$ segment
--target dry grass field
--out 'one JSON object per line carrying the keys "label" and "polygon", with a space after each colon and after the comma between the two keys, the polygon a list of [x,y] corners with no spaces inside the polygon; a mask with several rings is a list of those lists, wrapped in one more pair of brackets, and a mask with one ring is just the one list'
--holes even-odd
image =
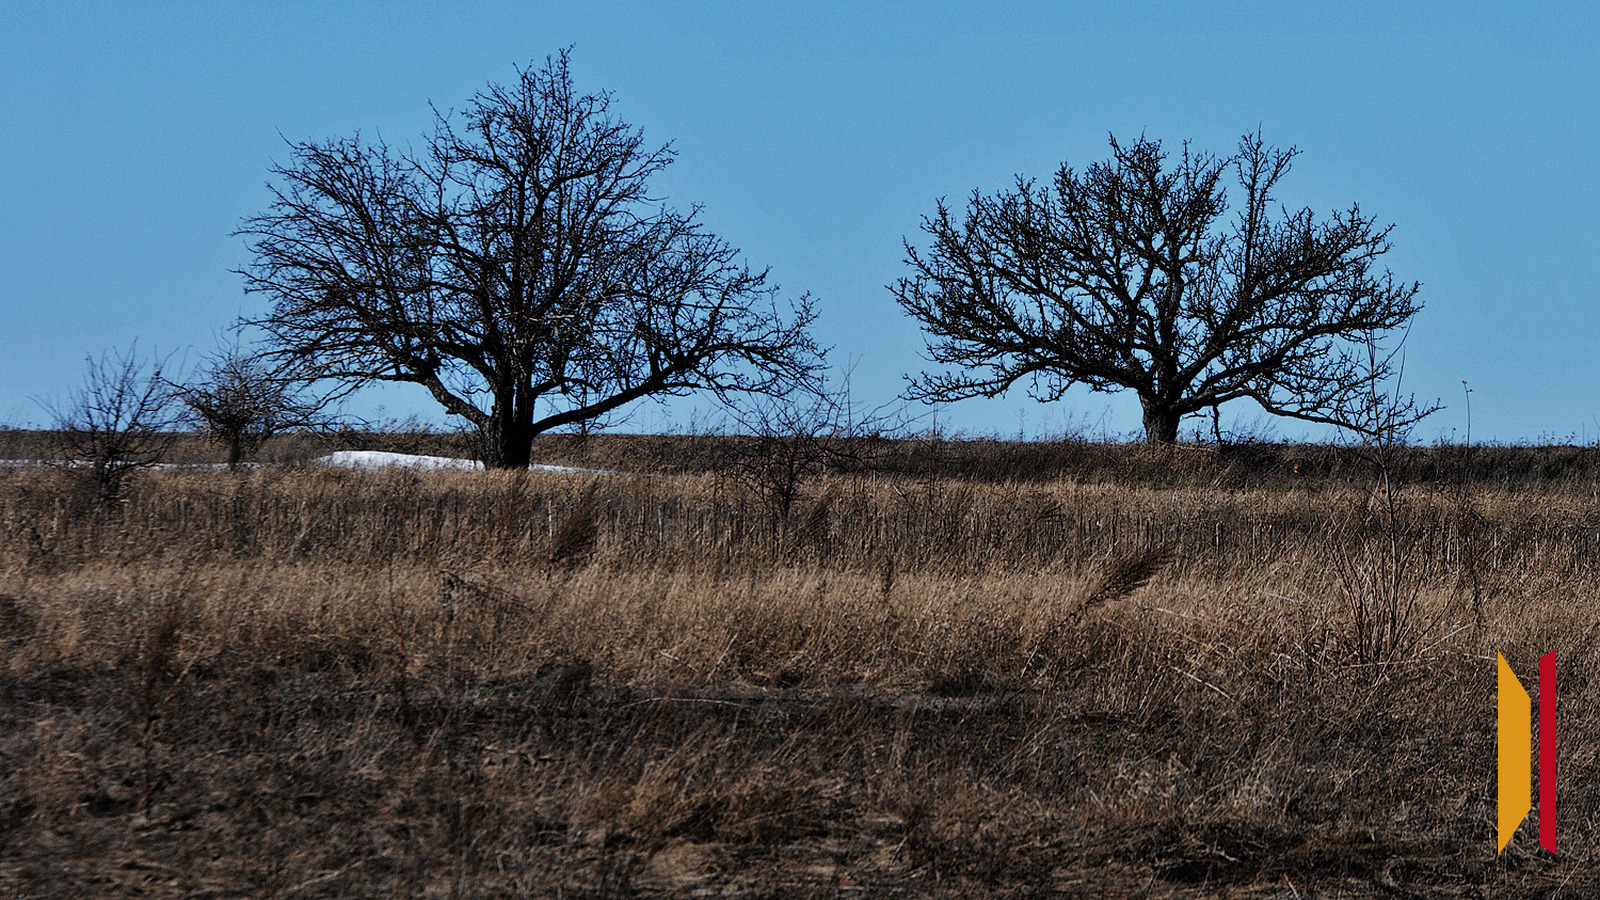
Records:
{"label": "dry grass field", "polygon": [[[1588,896],[1600,888],[1600,659],[1600,457],[1581,448],[1428,449],[1403,455],[1388,495],[1354,454],[1334,448],[1177,449],[906,440],[881,446],[872,466],[810,478],[787,516],[718,466],[717,439],[638,439],[550,445],[551,459],[662,473],[650,476],[330,471],[312,467],[143,473],[116,503],[100,503],[71,469],[0,469],[0,897],[1316,897]],[[1502,856],[1495,855],[1495,651],[1532,683],[1538,655],[1561,654],[1560,856],[1539,849],[1530,823]],[[421,436],[401,449],[448,451],[449,436]]]}

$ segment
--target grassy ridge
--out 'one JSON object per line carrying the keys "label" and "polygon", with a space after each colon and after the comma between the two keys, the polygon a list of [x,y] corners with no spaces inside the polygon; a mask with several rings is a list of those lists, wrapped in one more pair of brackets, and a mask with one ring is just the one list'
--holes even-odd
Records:
{"label": "grassy ridge", "polygon": [[[886,475],[986,482],[1073,482],[1232,489],[1332,486],[1370,481],[1373,467],[1359,446],[1262,442],[1227,444],[1180,444],[1173,448],[1071,439],[1029,442],[929,434],[920,438],[864,440],[864,467]],[[1600,491],[1600,445],[1457,445],[1397,447],[1392,463],[1394,477],[1407,484],[1468,484],[1487,490]],[[592,435],[550,434],[537,439],[535,461],[632,472],[700,474],[724,472],[740,439],[713,434],[643,435],[601,433]],[[328,432],[279,435],[268,440],[258,456],[264,463],[293,467],[336,450],[378,450],[473,459],[476,445],[468,433],[429,431],[374,431],[347,429]],[[43,459],[52,457],[50,432],[0,429],[0,459]],[[174,463],[221,463],[225,458],[223,448],[200,435],[183,434],[168,453]]]}
{"label": "grassy ridge", "polygon": [[[1423,479],[1398,493],[1396,518],[1386,520],[1369,482],[1323,462],[1349,451],[1302,447],[1288,471],[1179,450],[1158,479],[997,477],[1030,448],[994,448],[978,470],[965,444],[894,444],[877,470],[813,478],[787,517],[732,478],[666,438],[681,475],[578,480],[535,473],[155,472],[109,508],[62,470],[0,470],[0,732],[0,887],[21,896],[652,896],[1019,895],[1283,896],[1528,895],[1594,883],[1594,636],[1600,506],[1582,463],[1564,461],[1534,487],[1508,477],[1470,487]],[[1494,651],[1530,676],[1538,654],[1556,649],[1562,660],[1562,855],[1550,860],[1526,833],[1499,859],[1493,854]],[[1363,574],[1382,574],[1392,541],[1408,549],[1396,574],[1416,602],[1412,651],[1371,664],[1360,655]],[[1162,461],[1142,448],[1088,447],[1105,471],[1138,472]],[[592,441],[552,460],[615,466],[619,445]]]}

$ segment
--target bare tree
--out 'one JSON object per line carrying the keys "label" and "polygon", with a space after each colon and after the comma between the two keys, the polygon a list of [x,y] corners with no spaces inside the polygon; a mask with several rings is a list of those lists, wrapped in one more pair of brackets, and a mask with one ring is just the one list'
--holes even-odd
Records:
{"label": "bare tree", "polygon": [[753,491],[768,509],[775,532],[788,521],[805,481],[829,469],[852,470],[871,465],[873,452],[884,439],[904,431],[904,422],[899,412],[882,407],[863,411],[856,407],[846,378],[832,390],[819,383],[811,389],[780,398],[758,397],[730,406],[730,413],[740,432],[727,443],[726,469]]}
{"label": "bare tree", "polygon": [[[1369,334],[1365,340],[1364,389],[1345,398],[1335,417],[1354,438],[1375,479],[1370,494],[1330,524],[1330,546],[1335,550],[1333,570],[1347,616],[1346,649],[1357,663],[1379,665],[1416,654],[1442,624],[1441,617],[1420,605],[1424,576],[1419,539],[1400,499],[1398,456],[1406,448],[1412,429],[1420,420],[1441,408],[1438,404],[1420,404],[1413,395],[1403,393],[1403,343],[1386,350],[1379,346],[1376,336]],[[1470,497],[1461,496],[1470,516]],[[1379,372],[1392,373],[1392,378],[1374,377]]]}
{"label": "bare tree", "polygon": [[148,363],[139,356],[136,343],[126,351],[106,351],[98,358],[87,356],[84,382],[64,399],[41,403],[52,419],[54,451],[64,464],[86,466],[101,498],[107,500],[118,499],[131,472],[157,464],[176,438],[172,399],[168,383],[161,377],[165,358]]}
{"label": "bare tree", "polygon": [[959,222],[942,200],[921,227],[933,241],[926,251],[905,244],[912,275],[891,285],[900,305],[925,326],[932,361],[960,369],[913,378],[910,394],[931,402],[1002,394],[1021,380],[1040,401],[1058,400],[1075,383],[1100,391],[1133,390],[1141,401],[1147,441],[1172,443],[1182,417],[1247,397],[1274,414],[1339,426],[1353,398],[1391,373],[1364,371],[1363,337],[1402,326],[1420,309],[1417,284],[1398,283],[1379,264],[1393,226],[1380,227],[1356,206],[1320,219],[1309,210],[1274,209],[1274,192],[1298,151],[1274,149],[1247,135],[1226,159],[1191,151],[1187,143],[1171,166],[1160,143],[1142,137],[1127,147],[1111,138],[1112,157],[1078,172],[1063,164],[1048,187],[1019,176],[1014,189],[989,196],[974,192]]}
{"label": "bare tree", "polygon": [[247,455],[253,455],[267,438],[289,430],[318,427],[325,424],[322,413],[330,401],[330,395],[310,393],[304,380],[263,354],[251,353],[234,341],[223,344],[204,359],[187,382],[170,386],[181,405],[184,419],[226,447],[228,469],[234,472]]}
{"label": "bare tree", "polygon": [[678,213],[650,195],[648,181],[673,161],[671,146],[649,148],[638,130],[612,116],[610,94],[576,94],[564,52],[506,86],[490,85],[456,114],[440,114],[422,152],[402,152],[358,138],[294,144],[292,164],[275,168],[271,211],[244,222],[256,262],[243,273],[248,289],[271,298],[273,310],[261,320],[280,356],[349,386],[380,381],[416,383],[478,431],[487,466],[526,467],[535,436],[553,428],[590,421],[641,398],[691,392],[778,394],[811,377],[821,358],[806,329],[814,316],[807,296],[781,306],[766,274],[739,263],[737,251],[697,222],[698,208]]}

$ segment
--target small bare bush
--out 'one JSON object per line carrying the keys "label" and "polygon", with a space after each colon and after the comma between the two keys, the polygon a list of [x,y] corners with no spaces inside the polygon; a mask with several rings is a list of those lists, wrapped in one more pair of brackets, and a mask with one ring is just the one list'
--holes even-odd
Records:
{"label": "small bare bush", "polygon": [[[1360,665],[1381,667],[1414,658],[1439,626],[1438,615],[1419,606],[1423,574],[1417,558],[1420,548],[1398,496],[1397,461],[1415,425],[1441,407],[1418,403],[1413,395],[1402,395],[1403,361],[1395,362],[1402,349],[1398,346],[1384,354],[1369,334],[1366,343],[1366,378],[1363,390],[1347,401],[1337,418],[1346,430],[1359,436],[1361,456],[1371,465],[1372,489],[1358,513],[1334,523],[1333,529],[1344,539],[1334,541],[1333,569],[1347,615],[1345,644],[1352,661]],[[1383,372],[1395,372],[1392,384],[1380,377]]]}
{"label": "small bare bush", "polygon": [[162,378],[164,359],[149,363],[138,355],[136,343],[126,351],[112,350],[86,360],[87,369],[83,383],[64,399],[43,403],[52,420],[56,457],[65,464],[85,466],[100,498],[107,500],[119,499],[131,473],[158,464],[175,439],[176,417],[169,383]]}
{"label": "small bare bush", "polygon": [[[863,413],[854,408],[847,381],[837,390],[818,389],[780,398],[756,396],[731,410],[741,433],[727,438],[724,466],[767,510],[773,532],[780,535],[788,524],[804,484],[827,471],[855,472],[872,466],[874,452],[899,426],[897,419],[882,408]],[[813,513],[825,508],[825,504],[811,508]]]}
{"label": "small bare bush", "polygon": [[273,435],[292,430],[320,428],[328,423],[322,414],[333,398],[331,394],[315,395],[308,392],[305,381],[286,368],[259,354],[252,354],[235,342],[224,344],[204,359],[186,383],[171,385],[171,392],[181,406],[183,418],[226,448],[226,463],[231,472]]}

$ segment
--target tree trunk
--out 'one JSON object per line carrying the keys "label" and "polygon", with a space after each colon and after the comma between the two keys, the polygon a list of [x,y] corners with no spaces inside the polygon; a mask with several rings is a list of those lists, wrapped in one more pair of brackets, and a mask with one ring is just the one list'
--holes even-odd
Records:
{"label": "tree trunk", "polygon": [[526,469],[531,461],[531,449],[534,436],[531,422],[521,422],[511,409],[511,404],[497,404],[480,429],[483,462],[486,469]]}
{"label": "tree trunk", "polygon": [[230,434],[227,438],[227,469],[231,472],[236,472],[244,457],[244,438],[242,434]]}
{"label": "tree trunk", "polygon": [[1146,398],[1141,398],[1146,444],[1172,444],[1177,441],[1179,425],[1182,415],[1171,408]]}

